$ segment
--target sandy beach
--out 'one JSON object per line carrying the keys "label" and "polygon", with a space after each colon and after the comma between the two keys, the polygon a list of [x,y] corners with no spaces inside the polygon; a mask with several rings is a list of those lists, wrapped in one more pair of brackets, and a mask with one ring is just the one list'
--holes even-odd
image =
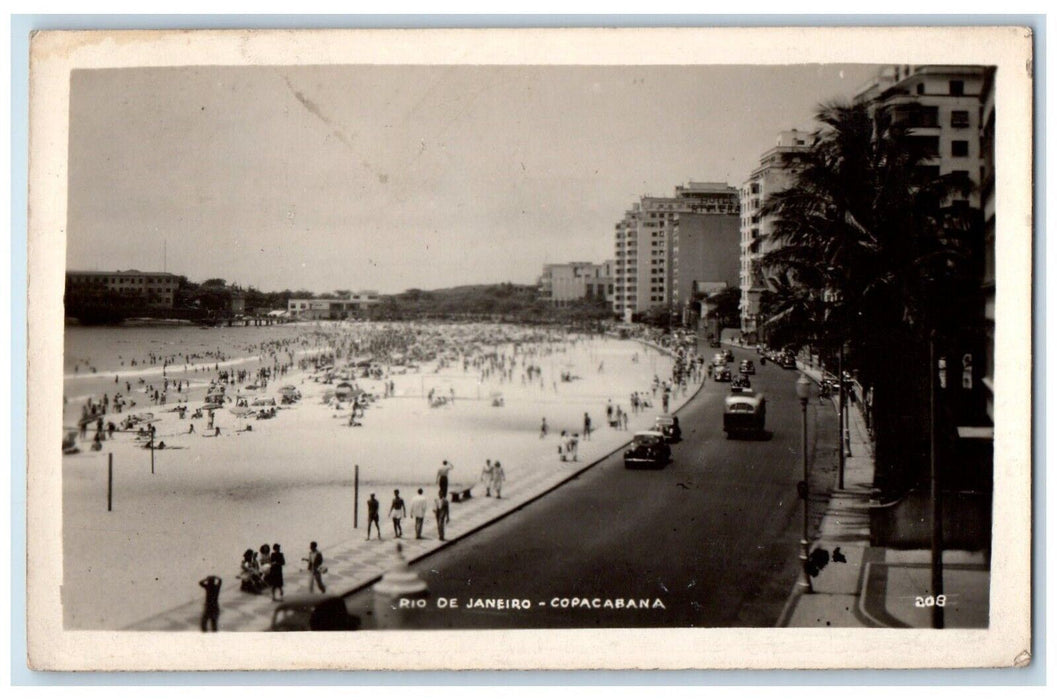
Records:
{"label": "sandy beach", "polygon": [[[188,392],[174,395],[166,405],[150,404],[144,392],[135,406],[104,418],[118,424],[129,415],[153,414],[158,445],[151,474],[151,452],[134,432],[118,432],[97,451],[89,449],[94,429],[78,445],[80,452],[63,458],[64,575],[63,590],[65,625],[73,629],[119,628],[199,595],[198,580],[213,573],[233,582],[243,550],[281,542],[292,574],[311,539],[325,548],[362,535],[367,494],[376,492],[385,513],[395,487],[408,497],[420,486],[432,495],[436,472],[445,458],[456,466],[451,475],[453,489],[476,485],[486,458],[501,461],[511,483],[526,464],[552,461],[558,470],[559,431],[581,432],[586,411],[596,430],[604,429],[607,402],[630,411],[629,395],[637,390],[655,401],[649,411],[660,413],[660,399],[653,396],[653,378],[670,379],[674,361],[668,356],[637,341],[567,334],[532,339],[527,329],[434,325],[419,345],[444,348],[434,360],[371,364],[372,377],[363,377],[366,364],[349,384],[374,397],[354,427],[349,425],[351,406],[329,396],[341,382],[314,368],[315,353],[327,353],[364,329],[337,328],[335,335],[291,348],[292,368],[260,390],[234,385],[227,389],[230,400],[213,414],[221,435],[208,438],[207,419],[190,420],[193,410],[202,404],[211,376],[199,370]],[[280,386],[296,386],[301,400],[278,408],[274,418],[260,420],[231,411],[239,395],[247,400],[276,398]],[[360,474],[360,531],[353,530],[354,466]],[[114,455],[113,512],[107,512],[107,458]],[[343,346],[336,368],[360,356],[362,348]],[[240,363],[250,374],[270,360],[252,359]],[[189,409],[182,421],[172,403],[179,397]],[[538,376],[522,381],[523,367],[538,366]],[[547,419],[549,436],[540,438],[541,419]],[[490,348],[480,341],[488,336],[501,339]],[[86,380],[67,379],[68,394],[72,385]]]}

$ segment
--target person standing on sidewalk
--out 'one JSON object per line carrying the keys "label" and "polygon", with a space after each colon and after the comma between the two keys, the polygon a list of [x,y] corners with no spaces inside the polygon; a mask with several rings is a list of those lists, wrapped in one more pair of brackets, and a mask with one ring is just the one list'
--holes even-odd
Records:
{"label": "person standing on sidewalk", "polygon": [[318,549],[318,544],[314,541],[310,543],[310,549],[309,556],[302,559],[308,563],[308,569],[310,576],[310,580],[309,589],[310,593],[314,593],[315,586],[318,585],[320,592],[324,594],[326,590],[321,578],[321,574],[326,572],[326,568],[323,565],[323,555]]}
{"label": "person standing on sidewalk", "polygon": [[214,575],[210,575],[200,581],[199,584],[205,591],[206,596],[201,621],[201,632],[207,632],[210,625],[213,632],[218,632],[218,619],[220,610],[219,605],[219,595],[222,584],[222,579]]}
{"label": "person standing on sidewalk", "polygon": [[445,459],[442,463],[442,467],[438,469],[436,482],[442,495],[446,496],[448,491],[449,473],[455,466]]}
{"label": "person standing on sidewalk", "polygon": [[412,499],[410,505],[410,514],[414,519],[415,539],[422,539],[422,532],[425,518],[427,511],[427,501],[423,494],[423,489],[419,488],[416,495]]}
{"label": "person standing on sidewalk", "polygon": [[445,541],[445,526],[449,518],[449,505],[445,495],[439,494],[435,500],[434,505],[434,512],[436,520],[438,536],[440,541]]}
{"label": "person standing on sidewalk", "polygon": [[486,488],[486,497],[491,497],[491,486],[493,471],[493,466],[491,460],[487,458],[486,464],[482,471],[480,480],[483,482]]}
{"label": "person standing on sidewalk", "polygon": [[494,463],[493,470],[492,489],[497,499],[501,499],[501,492],[503,484],[505,480],[505,472],[498,460]]}
{"label": "person standing on sidewalk", "polygon": [[543,417],[541,423],[540,434],[539,436],[541,440],[546,437],[548,432],[547,422],[545,417]]}
{"label": "person standing on sidewalk", "polygon": [[275,543],[272,548],[270,558],[270,567],[268,576],[268,580],[271,587],[272,600],[276,600],[275,592],[278,591],[280,601],[283,597],[284,578],[283,575],[283,567],[286,563],[284,554],[280,550],[280,543]]}
{"label": "person standing on sidewalk", "polygon": [[393,522],[395,537],[402,538],[402,526],[401,521],[406,516],[406,512],[404,502],[400,495],[399,489],[395,489],[394,496],[389,513],[389,517],[391,517]]}
{"label": "person standing on sidewalk", "polygon": [[380,527],[379,502],[376,498],[374,493],[371,493],[367,502],[368,510],[367,516],[368,524],[367,539],[369,542],[370,538],[372,523],[376,531],[378,540],[382,539]]}
{"label": "person standing on sidewalk", "polygon": [[590,440],[591,430],[591,420],[589,414],[585,411],[583,421],[583,426],[584,440]]}

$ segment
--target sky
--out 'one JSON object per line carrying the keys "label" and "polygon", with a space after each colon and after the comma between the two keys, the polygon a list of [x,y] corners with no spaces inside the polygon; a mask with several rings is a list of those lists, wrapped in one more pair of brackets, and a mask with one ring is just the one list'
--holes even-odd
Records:
{"label": "sky", "polygon": [[545,263],[606,260],[614,256],[613,226],[641,195],[671,196],[676,186],[692,180],[741,185],[782,130],[814,128],[813,116],[819,103],[850,97],[878,71],[863,65],[595,67],[587,66],[356,66],[193,67],[75,71],[71,77],[67,269],[169,271],[199,282],[215,277],[266,291],[372,289],[383,293],[497,282],[534,283]]}

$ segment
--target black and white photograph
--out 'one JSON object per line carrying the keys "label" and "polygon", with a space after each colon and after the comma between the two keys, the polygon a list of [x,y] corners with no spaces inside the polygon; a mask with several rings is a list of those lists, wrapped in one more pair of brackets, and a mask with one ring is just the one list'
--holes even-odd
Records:
{"label": "black and white photograph", "polygon": [[1031,35],[1023,27],[916,28],[189,32],[43,32],[32,39],[29,288],[28,618],[30,667],[57,670],[600,668],[1014,667],[1031,661]]}

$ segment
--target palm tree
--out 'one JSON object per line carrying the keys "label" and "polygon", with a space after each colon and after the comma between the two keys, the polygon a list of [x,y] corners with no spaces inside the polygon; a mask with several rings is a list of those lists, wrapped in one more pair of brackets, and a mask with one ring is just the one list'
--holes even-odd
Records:
{"label": "palm tree", "polygon": [[818,343],[832,350],[837,343],[848,342],[852,365],[858,368],[863,385],[873,386],[877,470],[876,485],[887,491],[900,492],[915,485],[928,447],[921,407],[927,406],[928,379],[927,350],[930,331],[950,331],[965,322],[964,293],[971,275],[972,248],[977,239],[978,215],[972,209],[951,205],[953,196],[964,196],[972,186],[965,177],[940,177],[925,167],[931,155],[884,109],[867,103],[829,103],[818,108],[815,141],[795,170],[792,186],[767,198],[762,214],[772,219],[772,250],[761,259],[771,287],[768,326],[779,328],[795,344]]}

